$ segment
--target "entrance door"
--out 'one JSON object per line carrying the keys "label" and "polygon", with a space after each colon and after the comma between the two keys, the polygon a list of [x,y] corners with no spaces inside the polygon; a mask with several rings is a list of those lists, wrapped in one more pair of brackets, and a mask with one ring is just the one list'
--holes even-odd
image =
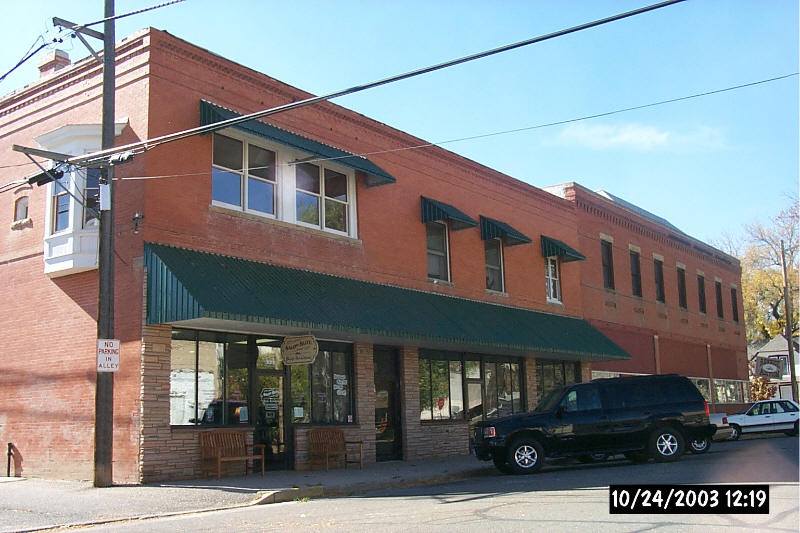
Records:
{"label": "entrance door", "polygon": [[282,371],[276,372],[259,371],[256,376],[257,408],[257,414],[255,421],[254,443],[265,444],[265,468],[272,469],[282,469],[287,467],[286,440],[287,432],[283,398],[284,394],[284,376]]}
{"label": "entrance door", "polygon": [[402,458],[402,447],[398,361],[396,349],[387,347],[374,347],[374,378],[376,395],[375,406],[376,450],[376,461],[398,460]]}

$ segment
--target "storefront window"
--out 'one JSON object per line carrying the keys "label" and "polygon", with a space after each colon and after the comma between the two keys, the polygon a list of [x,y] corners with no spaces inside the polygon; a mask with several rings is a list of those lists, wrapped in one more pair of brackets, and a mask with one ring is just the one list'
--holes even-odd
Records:
{"label": "storefront window", "polygon": [[481,356],[471,355],[466,361],[460,353],[424,351],[419,358],[420,372],[420,420],[463,420],[466,405],[467,418],[471,423],[484,419],[522,412],[523,406],[520,364],[516,362],[500,362],[493,360],[480,361]]}
{"label": "storefront window", "polygon": [[537,360],[536,363],[537,388],[537,395],[539,401],[552,391],[560,387],[581,381],[580,364],[576,362]]}
{"label": "storefront window", "polygon": [[[320,343],[320,352],[312,365],[283,366],[280,349],[281,339],[177,329],[172,334],[170,385],[170,425],[253,425],[266,404],[275,403],[281,412],[285,412],[281,398],[288,394],[288,420],[294,423],[353,423],[352,357],[349,345],[341,344]],[[270,379],[275,382],[268,391],[271,396],[265,397],[264,381]],[[284,390],[282,383],[288,383],[288,390]]]}
{"label": "storefront window", "polygon": [[690,380],[697,388],[707,402],[711,402],[711,393],[710,380],[707,378],[689,378]]}
{"label": "storefront window", "polygon": [[744,403],[744,399],[743,388],[747,386],[747,382],[744,382],[736,380],[730,380],[714,379],[714,386],[716,403]]}

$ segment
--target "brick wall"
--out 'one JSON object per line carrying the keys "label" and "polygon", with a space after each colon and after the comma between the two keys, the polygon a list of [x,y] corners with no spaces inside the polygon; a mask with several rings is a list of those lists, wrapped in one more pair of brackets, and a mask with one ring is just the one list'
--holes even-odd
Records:
{"label": "brick wall", "polygon": [[527,404],[525,409],[529,411],[534,409],[538,403],[538,391],[537,382],[536,359],[532,358],[526,358],[525,363],[525,376],[526,398]]}
{"label": "brick wall", "polygon": [[469,453],[469,433],[467,421],[438,422],[421,422],[419,418],[420,409],[419,386],[419,353],[417,347],[405,346],[400,349],[400,356],[401,378],[403,386],[403,451],[405,460],[424,458],[445,457],[455,455],[464,455]]}

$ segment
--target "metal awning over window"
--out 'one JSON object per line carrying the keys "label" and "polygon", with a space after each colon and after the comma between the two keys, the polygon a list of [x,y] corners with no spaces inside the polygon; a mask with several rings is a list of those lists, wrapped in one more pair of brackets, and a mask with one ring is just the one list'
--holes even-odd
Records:
{"label": "metal awning over window", "polygon": [[477,226],[478,222],[473,219],[456,208],[448,204],[430,199],[423,196],[421,198],[422,222],[429,222],[449,220],[454,231]]}
{"label": "metal awning over window", "polygon": [[630,355],[588,323],[581,319],[368,282],[230,257],[154,244],[146,244],[144,254],[147,271],[147,324],[166,323],[198,329],[292,334],[311,333],[324,338],[384,344],[412,344],[426,348],[541,357],[547,359],[598,361],[630,359]]}
{"label": "metal awning over window", "polygon": [[[374,186],[395,183],[396,179],[388,173],[364,157],[319,142],[257,120],[251,120],[231,126],[232,127],[313,155],[357,170],[366,174],[366,186]],[[200,117],[201,126],[216,123],[243,115],[209,102],[201,100]]]}
{"label": "metal awning over window", "polygon": [[521,244],[532,243],[531,239],[516,230],[508,224],[486,217],[480,215],[481,240],[488,240],[494,238],[502,238],[506,246],[512,246]]}
{"label": "metal awning over window", "polygon": [[542,257],[559,257],[563,263],[574,261],[585,260],[586,258],[584,255],[558,240],[542,235],[541,239]]}

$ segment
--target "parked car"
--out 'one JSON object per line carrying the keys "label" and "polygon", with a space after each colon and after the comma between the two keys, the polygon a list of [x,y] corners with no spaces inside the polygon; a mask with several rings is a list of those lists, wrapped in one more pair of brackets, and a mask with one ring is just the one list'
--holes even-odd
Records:
{"label": "parked car", "polygon": [[[726,413],[710,413],[710,423],[715,426],[716,430],[713,436],[714,441],[728,440],[731,436],[732,430],[728,423],[728,419]],[[706,437],[701,439],[695,439],[690,441],[687,450],[692,453],[697,454],[701,454],[707,452],[710,448],[712,437]]]}
{"label": "parked car", "polygon": [[772,399],[755,402],[744,414],[728,415],[728,421],[732,429],[731,440],[737,440],[745,433],[783,432],[790,436],[798,436],[798,414],[800,410],[797,403],[789,399]]}
{"label": "parked car", "polygon": [[652,458],[660,462],[677,460],[685,451],[687,443],[707,439],[706,451],[716,428],[710,423],[708,405],[696,387],[685,377],[671,374],[602,379],[556,389],[542,399],[535,411],[476,423],[471,439],[471,452],[481,460],[492,460],[500,471],[524,474],[539,470],[545,460],[569,457],[588,460],[620,453],[637,462]]}

